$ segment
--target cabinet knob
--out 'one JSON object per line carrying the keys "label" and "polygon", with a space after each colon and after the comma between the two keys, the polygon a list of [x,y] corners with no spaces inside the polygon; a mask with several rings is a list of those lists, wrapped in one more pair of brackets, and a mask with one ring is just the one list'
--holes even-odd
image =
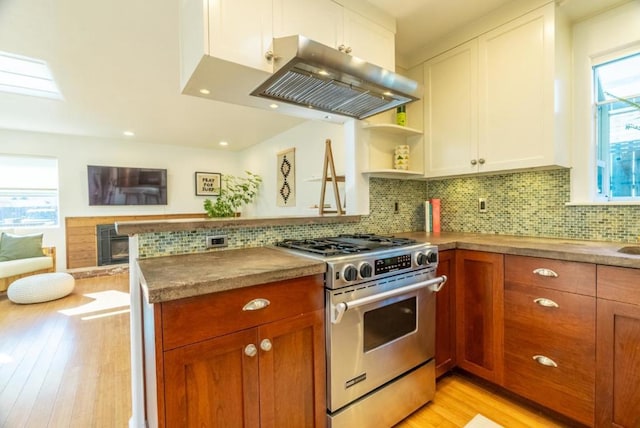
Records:
{"label": "cabinet knob", "polygon": [[537,298],[533,300],[533,302],[541,306],[549,308],[558,308],[559,306],[557,303],[552,300],[545,298]]}
{"label": "cabinet knob", "polygon": [[256,356],[257,352],[257,349],[255,345],[253,344],[249,344],[244,348],[244,352],[246,356],[252,357]]}
{"label": "cabinet knob", "polygon": [[264,54],[266,60],[270,62],[274,60],[275,59],[275,55],[273,51],[272,50],[268,50],[267,52],[266,50],[265,56]]}
{"label": "cabinet knob", "polygon": [[346,47],[345,52],[345,53],[350,54],[352,52],[352,48],[350,47]]}
{"label": "cabinet knob", "polygon": [[558,366],[556,362],[549,358],[545,356],[541,355],[534,355],[532,358],[539,364],[544,366],[557,368]]}
{"label": "cabinet knob", "polygon": [[533,269],[533,274],[545,277],[558,277],[559,275],[554,271],[550,269],[544,268],[538,268],[534,270]]}
{"label": "cabinet knob", "polygon": [[254,311],[266,308],[270,305],[270,301],[266,299],[262,298],[258,298],[252,300],[244,305],[242,309],[244,311]]}
{"label": "cabinet knob", "polygon": [[272,349],[272,344],[269,339],[263,339],[260,344],[260,348],[264,351],[268,352],[269,351]]}
{"label": "cabinet knob", "polygon": [[343,52],[345,52],[346,48],[347,47],[343,44],[342,44],[338,46],[338,51]]}
{"label": "cabinet knob", "polygon": [[478,161],[479,164],[483,165],[485,162],[486,161],[482,158],[481,157]]}
{"label": "cabinet knob", "polygon": [[472,159],[470,162],[472,166],[473,164],[473,166],[477,165],[477,161],[476,159]]}

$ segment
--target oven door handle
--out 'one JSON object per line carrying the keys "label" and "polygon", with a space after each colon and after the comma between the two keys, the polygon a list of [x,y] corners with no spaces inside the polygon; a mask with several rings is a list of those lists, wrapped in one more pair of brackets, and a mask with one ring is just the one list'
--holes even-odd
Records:
{"label": "oven door handle", "polygon": [[331,320],[332,324],[336,324],[340,323],[345,312],[352,309],[379,301],[423,288],[428,287],[431,291],[436,292],[440,291],[448,279],[444,274],[442,276],[388,291],[347,302],[341,302],[335,305],[331,303]]}

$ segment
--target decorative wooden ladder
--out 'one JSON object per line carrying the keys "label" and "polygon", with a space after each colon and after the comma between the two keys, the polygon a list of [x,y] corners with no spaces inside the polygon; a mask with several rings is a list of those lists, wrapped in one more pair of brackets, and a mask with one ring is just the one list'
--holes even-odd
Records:
{"label": "decorative wooden ladder", "polygon": [[[321,215],[333,213],[340,215],[346,214],[341,205],[338,186],[338,182],[345,182],[345,177],[336,175],[331,145],[331,140],[327,139],[325,142],[325,152],[320,200],[319,207],[319,214]],[[325,210],[325,200],[326,184],[328,181],[332,181],[337,210]],[[331,176],[328,176],[328,168],[330,168]]]}

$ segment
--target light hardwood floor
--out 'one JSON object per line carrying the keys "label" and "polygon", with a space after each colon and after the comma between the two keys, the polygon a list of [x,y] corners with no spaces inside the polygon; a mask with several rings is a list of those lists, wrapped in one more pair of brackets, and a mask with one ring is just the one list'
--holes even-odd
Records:
{"label": "light hardwood floor", "polygon": [[[0,297],[0,427],[6,428],[127,427],[130,413],[129,332],[129,315],[126,307],[100,308],[93,307],[105,297],[117,300],[128,290],[127,274],[78,280],[73,294],[60,300],[32,305],[14,305],[4,296]],[[501,395],[486,389],[462,375],[454,374],[438,381],[436,399],[399,424],[396,428],[462,427],[474,416],[479,413],[508,428],[531,427],[562,427],[558,423]],[[67,311],[87,304],[85,314],[74,314]],[[85,294],[102,293],[97,300]]]}

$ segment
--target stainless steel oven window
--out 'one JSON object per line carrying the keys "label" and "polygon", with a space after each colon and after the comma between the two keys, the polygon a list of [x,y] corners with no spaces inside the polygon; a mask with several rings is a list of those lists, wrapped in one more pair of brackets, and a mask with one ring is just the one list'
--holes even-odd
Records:
{"label": "stainless steel oven window", "polygon": [[417,328],[417,299],[415,296],[410,298],[387,305],[365,312],[364,317],[364,329],[363,352],[366,353],[386,344],[394,341],[408,334],[415,332]]}

